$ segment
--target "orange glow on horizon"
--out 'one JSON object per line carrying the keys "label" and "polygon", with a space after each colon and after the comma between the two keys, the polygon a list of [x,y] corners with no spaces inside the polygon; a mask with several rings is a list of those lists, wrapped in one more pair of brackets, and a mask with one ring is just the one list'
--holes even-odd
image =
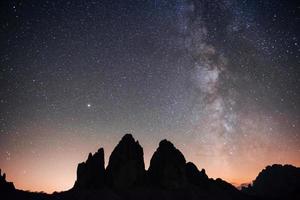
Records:
{"label": "orange glow on horizon", "polygon": [[[260,171],[268,165],[277,164],[291,164],[298,167],[300,166],[300,160],[297,140],[291,140],[281,137],[275,132],[272,134],[277,137],[266,137],[268,129],[264,128],[264,124],[258,117],[252,116],[243,116],[244,121],[247,122],[243,126],[249,135],[246,141],[241,135],[236,134],[235,139],[237,150],[231,154],[222,143],[222,138],[218,139],[219,135],[210,135],[208,142],[213,142],[209,145],[203,144],[199,138],[197,128],[195,134],[188,137],[178,137],[172,132],[164,131],[155,136],[141,132],[138,132],[144,136],[132,134],[144,149],[144,158],[146,170],[149,167],[150,160],[160,141],[166,138],[172,142],[183,154],[188,162],[190,161],[196,164],[200,171],[203,167],[206,171],[206,174],[211,178],[220,178],[236,186],[246,183],[251,183],[256,177]],[[7,174],[7,180],[13,182],[18,189],[50,193],[57,191],[62,191],[70,189],[75,183],[77,164],[86,160],[89,152],[95,152],[102,146],[105,152],[105,165],[107,165],[111,152],[123,135],[124,131],[114,131],[120,134],[111,134],[111,132],[101,135],[97,134],[87,137],[86,130],[77,133],[76,137],[69,137],[72,132],[64,132],[64,134],[57,130],[48,127],[43,129],[27,128],[22,128],[23,135],[18,136],[15,140],[24,142],[18,145],[25,145],[19,150],[11,153],[9,160],[6,156],[5,151],[0,153],[0,164],[2,171]],[[24,137],[27,133],[32,135],[30,140]],[[285,144],[289,148],[282,148],[280,144]],[[281,130],[272,125],[276,131]],[[257,132],[258,129],[265,133]],[[251,121],[248,118],[255,119]]]}
{"label": "orange glow on horizon", "polygon": [[[52,193],[55,191],[64,191],[70,189],[73,185],[75,181],[77,164],[86,160],[89,151],[86,147],[83,153],[76,155],[72,155],[68,152],[62,155],[60,155],[56,162],[53,162],[51,153],[48,155],[48,159],[27,162],[22,159],[18,160],[14,160],[14,164],[8,166],[4,166],[3,170],[7,175],[7,180],[14,182],[16,188],[24,190],[34,191],[38,192],[42,191],[48,193]],[[300,158],[296,155],[286,153],[286,157],[279,159],[273,159],[257,160],[254,162],[246,162],[235,160],[231,160],[235,165],[222,165],[217,162],[214,164],[207,162],[207,159],[200,160],[198,156],[192,157],[187,151],[187,149],[180,149],[186,158],[187,162],[191,161],[195,163],[200,171],[203,167],[206,171],[207,175],[211,178],[221,178],[237,187],[243,184],[252,182],[258,174],[265,166],[277,163],[280,164],[291,164],[296,166],[300,166]],[[156,147],[151,148],[153,151],[148,151],[148,145],[144,150],[151,153],[145,153],[145,166],[148,168],[151,157]],[[107,148],[105,152],[105,156],[106,166],[110,154],[113,148]],[[31,170],[25,171],[19,170],[20,166],[26,167]],[[94,146],[92,152],[96,151],[98,147]],[[140,142],[142,146],[145,142]]]}

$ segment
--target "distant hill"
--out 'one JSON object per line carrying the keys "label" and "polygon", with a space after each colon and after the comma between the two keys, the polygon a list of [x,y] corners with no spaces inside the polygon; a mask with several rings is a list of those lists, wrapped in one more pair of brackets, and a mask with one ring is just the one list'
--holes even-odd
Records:
{"label": "distant hill", "polygon": [[300,199],[300,168],[295,167],[291,165],[283,165],[275,164],[271,166],[268,166],[260,172],[256,178],[253,182],[253,185],[249,185],[248,187],[242,187],[242,191],[251,195],[259,196],[264,198],[268,197],[274,199]]}
{"label": "distant hill", "polygon": [[[218,199],[254,200],[263,197],[269,197],[269,195],[264,196],[264,188],[269,188],[263,184],[269,184],[269,182],[262,181],[264,178],[259,178],[254,182],[252,187],[244,188],[241,192],[232,185],[221,179],[210,179],[206,174],[203,168],[200,172],[194,164],[190,162],[186,162],[184,155],[168,140],[162,140],[151,158],[149,169],[145,170],[143,154],[143,149],[131,134],[126,134],[114,149],[109,159],[108,165],[105,169],[104,162],[104,149],[100,148],[95,154],[89,154],[86,161],[78,164],[77,171],[77,178],[72,188],[68,191],[57,193],[49,194],[27,192],[15,189],[12,183],[6,182],[5,176],[0,179],[0,199],[49,199],[72,200],[97,199],[116,200],[120,199],[129,200],[135,200],[139,199],[146,200],[177,200],[181,199],[188,200],[205,199],[209,200]],[[279,174],[283,173],[283,177],[287,175],[298,177],[299,173],[299,169],[291,166],[287,167],[296,170],[290,173],[278,171]],[[283,191],[283,196],[288,194],[292,198],[294,193],[287,190]],[[291,181],[288,186],[297,188],[298,182]],[[281,178],[274,178],[278,181],[288,181]],[[259,175],[259,177],[265,177],[264,173]],[[270,175],[279,177],[282,175]],[[285,183],[280,183],[280,185],[285,185]]]}

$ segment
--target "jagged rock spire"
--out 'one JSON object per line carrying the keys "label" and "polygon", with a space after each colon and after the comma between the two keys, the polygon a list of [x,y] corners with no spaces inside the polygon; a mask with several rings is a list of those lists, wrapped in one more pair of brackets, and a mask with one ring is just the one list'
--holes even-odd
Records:
{"label": "jagged rock spire", "polygon": [[7,174],[3,173],[3,176],[0,168],[0,193],[2,192],[13,191],[15,188],[13,183],[11,182],[7,182],[6,179],[6,175]]}
{"label": "jagged rock spire", "polygon": [[119,143],[115,148],[110,156],[108,165],[106,171],[106,178],[108,185],[119,189],[123,189],[132,187],[143,182],[145,171],[143,153],[143,149],[140,145],[138,141],[136,141],[131,134],[125,134]]}
{"label": "jagged rock spire", "polygon": [[182,153],[177,149],[176,149],[172,143],[166,140],[162,140],[159,144],[158,148],[151,158],[150,165],[148,172],[148,176],[150,183],[166,188],[170,189],[174,189],[184,187],[186,183],[186,174],[185,167],[186,161]]}
{"label": "jagged rock spire", "polygon": [[231,192],[235,192],[236,191],[229,187],[232,186],[221,180],[217,180],[215,181],[208,179],[205,170],[199,171],[193,163],[187,163],[182,153],[170,142],[166,140],[161,141],[158,148],[153,155],[150,162],[149,170],[146,173],[145,169],[143,155],[143,150],[138,141],[135,140],[131,134],[126,134],[114,149],[111,154],[107,168],[104,170],[104,151],[101,147],[94,155],[90,153],[86,162],[80,163],[77,169],[77,178],[73,190],[86,190],[95,189],[99,191],[105,187],[121,191],[130,191],[130,189],[136,187],[143,188],[172,189],[184,190],[190,187],[196,187],[199,189],[213,188],[217,190],[225,190]]}
{"label": "jagged rock spire", "polygon": [[100,148],[93,156],[90,152],[87,161],[86,162],[80,163],[77,168],[77,179],[75,183],[74,188],[79,189],[97,189],[103,187],[104,183],[105,170],[104,167],[104,152],[103,148]]}

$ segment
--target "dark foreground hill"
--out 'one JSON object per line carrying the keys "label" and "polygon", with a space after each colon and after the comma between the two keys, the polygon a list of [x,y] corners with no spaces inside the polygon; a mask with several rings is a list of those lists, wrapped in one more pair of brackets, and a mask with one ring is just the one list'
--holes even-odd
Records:
{"label": "dark foreground hill", "polygon": [[[108,165],[105,169],[104,162],[104,151],[101,147],[94,155],[90,153],[86,161],[79,164],[77,168],[77,178],[74,185],[70,190],[58,193],[49,194],[27,192],[15,189],[12,183],[6,182],[5,176],[0,178],[0,199],[43,199],[82,200],[86,199],[121,200],[134,200],[138,199],[147,200],[171,200],[182,199],[186,200],[207,199],[228,199],[244,200],[273,198],[276,197],[278,191],[273,191],[278,187],[268,187],[273,176],[267,178],[261,173],[255,181],[252,187],[244,188],[240,191],[230,184],[220,179],[209,179],[203,168],[200,172],[193,163],[186,161],[182,153],[170,142],[166,140],[161,141],[158,148],[154,153],[151,159],[149,169],[145,170],[143,154],[143,149],[137,141],[130,134],[126,134],[115,148],[110,156]],[[274,177],[280,187],[295,188],[291,190],[285,189],[281,197],[289,197],[289,199],[296,199],[299,186],[299,169],[291,166],[283,172],[279,171]],[[277,177],[284,177],[288,175],[298,178],[298,181],[286,182],[286,179]],[[268,188],[267,193],[263,192]],[[269,167],[264,171],[269,171]]]}
{"label": "dark foreground hill", "polygon": [[253,182],[254,183],[246,188],[242,188],[242,191],[246,193],[264,198],[269,197],[273,199],[300,199],[300,168],[295,167],[291,165],[281,165],[276,164],[269,166],[262,170]]}

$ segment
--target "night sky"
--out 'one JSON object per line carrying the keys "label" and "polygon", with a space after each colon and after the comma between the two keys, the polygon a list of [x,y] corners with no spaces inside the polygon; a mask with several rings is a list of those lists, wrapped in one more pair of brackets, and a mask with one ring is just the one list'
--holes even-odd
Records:
{"label": "night sky", "polygon": [[28,190],[52,192],[71,188],[75,180],[77,164],[85,160],[89,152],[95,152],[100,146],[105,148],[106,165],[111,151],[125,133],[132,133],[144,148],[145,164],[148,169],[150,159],[160,140],[166,138],[182,151],[188,161],[194,162],[200,169],[205,168],[209,177],[219,177],[235,185],[252,181],[261,169],[270,164],[276,163],[300,165],[300,40],[300,6],[298,1],[278,0],[100,0],[51,0],[47,1],[35,0],[3,0],[0,4],[0,167],[7,174],[7,179],[14,182],[17,188]]}

